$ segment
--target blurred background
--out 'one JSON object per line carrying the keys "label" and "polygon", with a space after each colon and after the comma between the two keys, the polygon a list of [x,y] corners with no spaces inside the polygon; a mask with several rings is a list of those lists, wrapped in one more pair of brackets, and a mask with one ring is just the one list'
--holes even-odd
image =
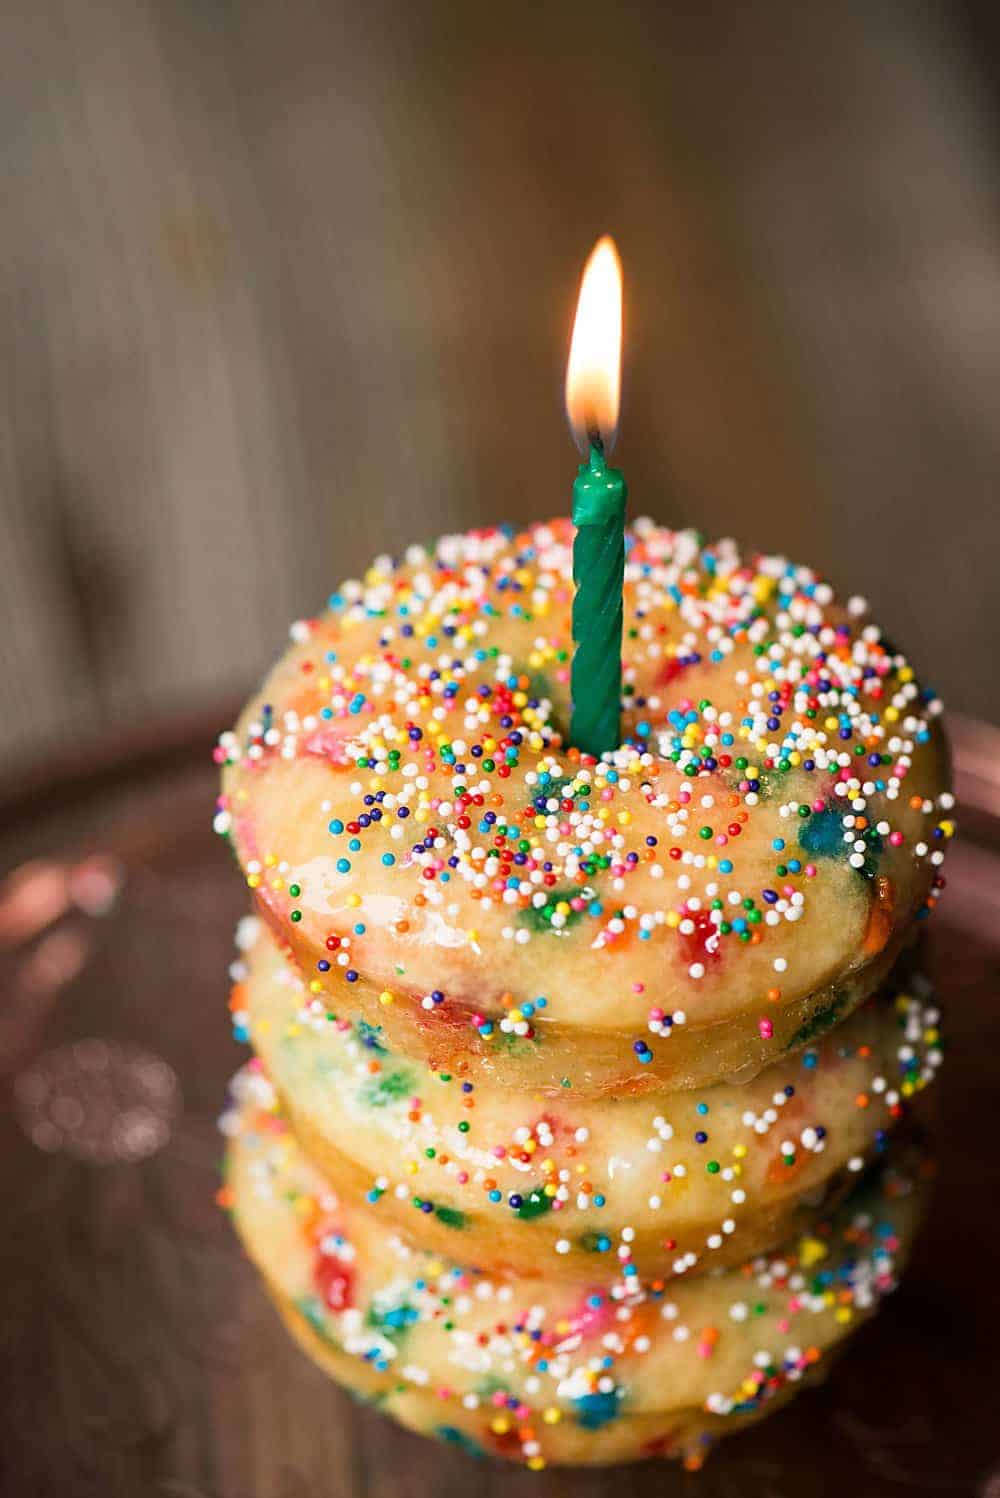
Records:
{"label": "blurred background", "polygon": [[565,511],[576,457],[565,428],[560,394],[579,269],[599,232],[617,235],[627,273],[625,404],[619,453],[637,514],[738,536],[814,563],[846,592],[861,592],[956,709],[1000,720],[1000,674],[996,673],[1000,327],[1000,21],[991,0],[933,5],[892,0],[486,5],[372,0],[5,0],[0,133],[0,422],[0,763],[9,773],[104,739],[163,733],[183,715],[224,718],[281,646],[287,625],[375,554],[450,529]]}

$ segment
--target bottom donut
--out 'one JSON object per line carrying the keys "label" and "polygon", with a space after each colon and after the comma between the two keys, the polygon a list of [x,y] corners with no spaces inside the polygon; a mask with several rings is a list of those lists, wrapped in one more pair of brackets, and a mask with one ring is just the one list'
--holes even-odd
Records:
{"label": "bottom donut", "polygon": [[485,1274],[424,1251],[389,1231],[368,1208],[338,1198],[299,1147],[261,1073],[244,1069],[233,1083],[233,1105],[222,1120],[229,1144],[223,1202],[298,1344],[332,1377],[414,1430],[457,1444],[470,1453],[511,1458],[537,1470],[549,1464],[597,1465],[663,1455],[697,1468],[716,1439],[764,1417],[822,1374],[831,1356],[896,1285],[920,1218],[927,1167],[913,1144],[896,1146],[840,1207],[780,1250],[736,1269],[678,1282],[640,1282],[625,1261],[614,1274],[591,1287]]}

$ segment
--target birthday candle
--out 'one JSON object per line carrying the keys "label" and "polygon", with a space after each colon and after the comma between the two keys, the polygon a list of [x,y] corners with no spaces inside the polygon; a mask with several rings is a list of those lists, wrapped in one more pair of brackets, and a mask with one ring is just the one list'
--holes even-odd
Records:
{"label": "birthday candle", "polygon": [[572,520],[577,529],[573,549],[574,598],[572,624],[575,645],[571,677],[572,704],[571,743],[584,752],[597,756],[618,746],[620,730],[625,508],[627,491],[621,471],[607,465],[606,454],[614,443],[619,409],[622,313],[621,268],[614,242],[606,235],[593,250],[583,275],[567,371],[566,402],[571,429],[588,460],[580,466],[573,488]]}

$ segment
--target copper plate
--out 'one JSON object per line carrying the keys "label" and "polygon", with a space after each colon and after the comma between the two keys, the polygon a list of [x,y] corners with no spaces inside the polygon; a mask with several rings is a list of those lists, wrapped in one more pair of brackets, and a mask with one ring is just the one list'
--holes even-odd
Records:
{"label": "copper plate", "polygon": [[943,1090],[940,1180],[930,1221],[904,1286],[818,1389],[772,1420],[724,1445],[694,1479],[660,1463],[609,1473],[529,1473],[469,1459],[404,1432],[336,1390],[295,1351],[214,1202],[220,1149],[214,1123],[227,1079],[245,1054],[230,1040],[225,1005],[232,928],[245,903],[240,881],[209,825],[216,777],[208,757],[209,725],[156,736],[123,760],[112,750],[25,786],[0,788],[6,811],[0,857],[10,875],[0,890],[0,1067],[4,1100],[0,1157],[6,1220],[0,1233],[4,1437],[0,1445],[0,1491],[5,1495],[194,1498],[326,1498],[483,1493],[609,1494],[627,1482],[630,1493],[725,1498],[806,1498],[843,1493],[862,1498],[930,1491],[1000,1497],[1000,1297],[996,1264],[1000,1227],[997,1115],[1000,1098],[1000,732],[961,721],[954,728],[962,833],[945,869],[949,884],[930,928],[931,965],[949,1009],[950,1052]]}

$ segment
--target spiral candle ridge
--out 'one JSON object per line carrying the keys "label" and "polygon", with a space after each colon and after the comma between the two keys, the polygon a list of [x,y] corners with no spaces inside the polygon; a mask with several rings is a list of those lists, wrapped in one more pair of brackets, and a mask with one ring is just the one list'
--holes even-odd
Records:
{"label": "spiral candle ridge", "polygon": [[573,519],[578,531],[574,540],[573,570],[576,593],[573,605],[572,626],[575,645],[571,676],[573,708],[570,739],[578,749],[596,756],[619,746],[622,673],[621,660],[623,609],[625,483],[619,471],[606,467],[601,449],[594,445],[588,463],[581,466],[574,488]]}

